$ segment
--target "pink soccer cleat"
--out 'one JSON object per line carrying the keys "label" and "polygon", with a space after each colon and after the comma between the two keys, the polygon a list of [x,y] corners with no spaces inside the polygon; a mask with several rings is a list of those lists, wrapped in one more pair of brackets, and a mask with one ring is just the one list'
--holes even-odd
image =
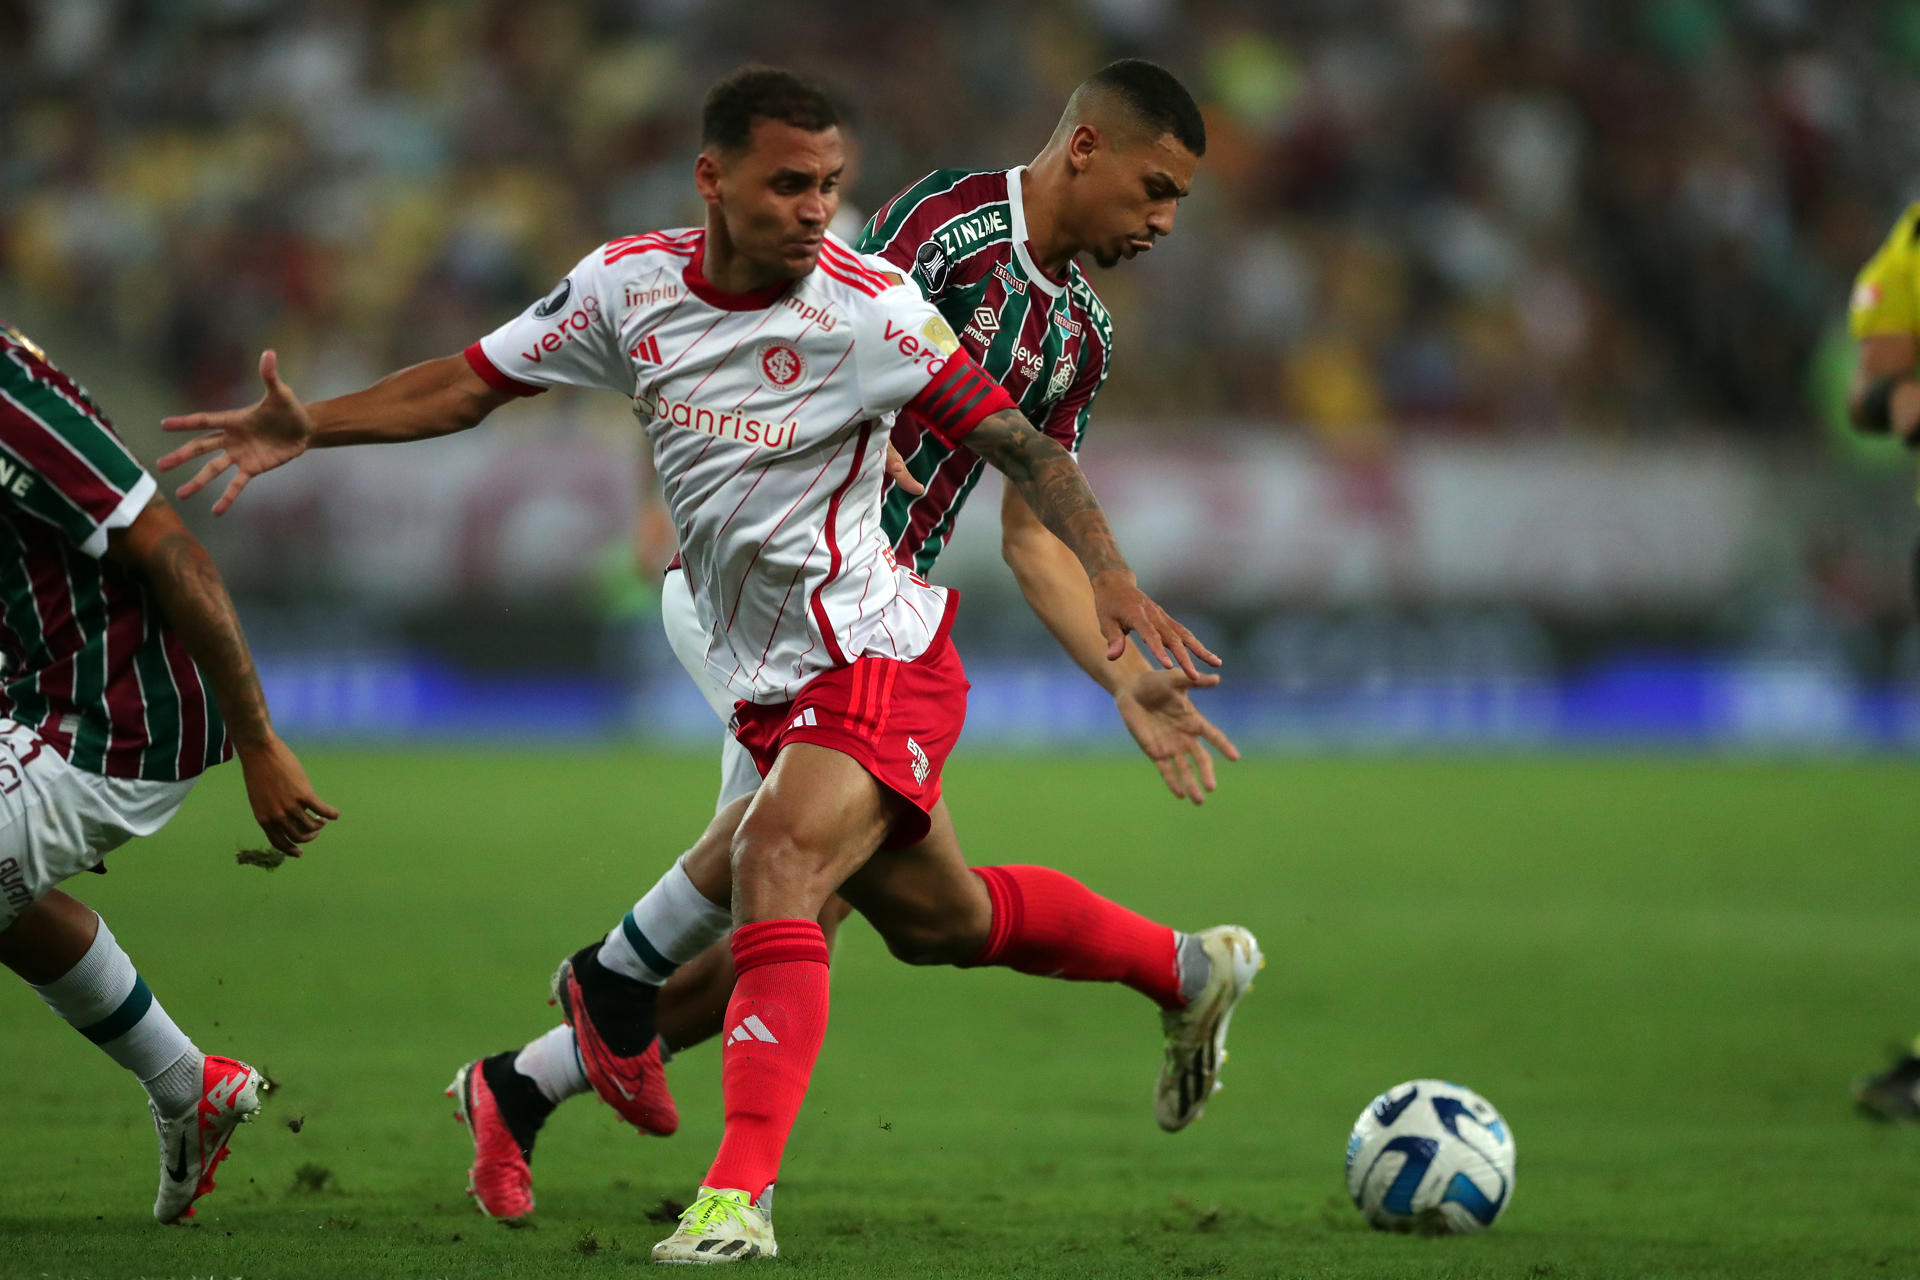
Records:
{"label": "pink soccer cleat", "polygon": [[605,969],[597,960],[598,941],[563,961],[552,980],[552,995],[573,1030],[585,1075],[603,1101],[644,1134],[670,1137],[678,1128],[678,1111],[666,1082],[654,1028],[653,1011],[658,989]]}

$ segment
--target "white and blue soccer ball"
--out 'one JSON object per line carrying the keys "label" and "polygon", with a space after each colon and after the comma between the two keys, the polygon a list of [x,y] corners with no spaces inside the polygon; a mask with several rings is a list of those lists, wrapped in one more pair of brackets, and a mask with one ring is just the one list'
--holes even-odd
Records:
{"label": "white and blue soccer ball", "polygon": [[1515,1175],[1515,1146],[1512,1131],[1493,1106],[1472,1090],[1444,1081],[1423,1078],[1399,1085],[1378,1096],[1357,1119],[1346,1149],[1346,1179],[1351,1199],[1376,1229],[1434,1234],[1473,1233],[1490,1228],[1511,1202]]}

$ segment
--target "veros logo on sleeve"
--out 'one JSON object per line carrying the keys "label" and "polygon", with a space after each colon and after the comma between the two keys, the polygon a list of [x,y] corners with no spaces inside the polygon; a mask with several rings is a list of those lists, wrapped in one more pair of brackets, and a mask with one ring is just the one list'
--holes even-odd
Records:
{"label": "veros logo on sleeve", "polygon": [[936,294],[942,290],[947,279],[950,267],[950,260],[945,249],[935,241],[929,240],[921,245],[916,254],[913,272],[929,295]]}
{"label": "veros logo on sleeve", "polygon": [[557,313],[566,305],[571,293],[571,281],[569,277],[562,280],[553,292],[534,309],[534,315],[539,318],[549,318]]}

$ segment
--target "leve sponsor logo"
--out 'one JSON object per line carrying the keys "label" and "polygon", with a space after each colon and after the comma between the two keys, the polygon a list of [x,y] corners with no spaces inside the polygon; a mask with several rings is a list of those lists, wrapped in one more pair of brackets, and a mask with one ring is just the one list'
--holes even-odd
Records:
{"label": "leve sponsor logo", "polygon": [[13,460],[0,455],[0,488],[15,497],[25,497],[35,481],[35,476]]}
{"label": "leve sponsor logo", "polygon": [[652,402],[636,396],[635,405],[640,413],[664,423],[716,437],[764,448],[779,449],[790,447],[794,442],[798,427],[797,421],[771,423],[734,411],[722,411],[685,402],[673,402],[663,398]]}
{"label": "leve sponsor logo", "polygon": [[521,352],[522,357],[531,363],[540,364],[548,354],[556,351],[585,332],[600,319],[601,311],[599,300],[590,294],[581,299],[578,307],[564,316],[529,349]]}

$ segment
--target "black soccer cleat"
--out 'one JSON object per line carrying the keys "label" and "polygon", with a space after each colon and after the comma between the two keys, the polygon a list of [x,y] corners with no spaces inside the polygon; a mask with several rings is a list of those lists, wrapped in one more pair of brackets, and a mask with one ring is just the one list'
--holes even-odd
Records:
{"label": "black soccer cleat", "polygon": [[1883,1121],[1920,1120],[1920,1051],[1920,1041],[1898,1052],[1894,1062],[1879,1075],[1857,1077],[1851,1085],[1857,1108],[1865,1115]]}

